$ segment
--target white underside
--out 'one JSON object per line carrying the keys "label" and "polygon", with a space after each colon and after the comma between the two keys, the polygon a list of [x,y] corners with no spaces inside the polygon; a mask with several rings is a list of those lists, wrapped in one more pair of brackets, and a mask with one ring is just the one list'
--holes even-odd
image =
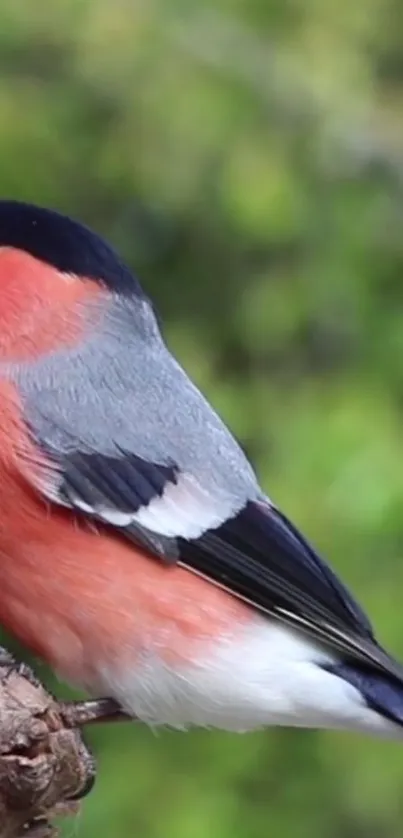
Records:
{"label": "white underside", "polygon": [[252,624],[235,638],[223,638],[218,642],[214,652],[198,659],[197,664],[169,668],[153,650],[144,651],[141,662],[134,671],[121,673],[115,668],[101,671],[97,687],[105,694],[113,694],[129,712],[151,725],[166,725],[181,729],[194,725],[241,732],[267,726],[288,726],[356,730],[393,738],[403,737],[403,730],[367,707],[358,690],[342,679],[322,669],[319,664],[335,661],[329,654],[309,640],[278,623],[257,617]]}

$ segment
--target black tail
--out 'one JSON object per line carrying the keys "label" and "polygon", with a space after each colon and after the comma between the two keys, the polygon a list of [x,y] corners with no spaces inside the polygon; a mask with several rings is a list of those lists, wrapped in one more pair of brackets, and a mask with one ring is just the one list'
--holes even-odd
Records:
{"label": "black tail", "polygon": [[403,726],[403,684],[375,671],[357,663],[353,665],[346,663],[336,664],[326,669],[347,681],[359,690],[365,699],[369,707],[396,724]]}

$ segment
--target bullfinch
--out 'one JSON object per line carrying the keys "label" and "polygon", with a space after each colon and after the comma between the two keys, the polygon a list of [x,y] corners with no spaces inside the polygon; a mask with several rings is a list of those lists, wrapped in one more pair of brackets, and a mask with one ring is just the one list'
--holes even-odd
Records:
{"label": "bullfinch", "polygon": [[369,619],[334,572],[259,485],[253,469],[233,436],[169,351],[163,339],[153,305],[134,276],[109,245],[84,226],[53,211],[13,201],[0,201],[0,623],[52,666],[58,675],[130,715],[151,724],[183,729],[195,725],[241,732],[270,725],[354,730],[396,739],[403,737],[403,669],[377,642]]}

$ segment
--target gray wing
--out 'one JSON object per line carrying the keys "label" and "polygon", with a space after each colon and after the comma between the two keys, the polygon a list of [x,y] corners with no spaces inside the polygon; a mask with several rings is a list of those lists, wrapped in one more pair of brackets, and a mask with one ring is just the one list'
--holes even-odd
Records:
{"label": "gray wing", "polygon": [[222,422],[168,351],[159,333],[151,306],[146,300],[132,302],[112,300],[99,326],[76,348],[52,353],[33,363],[17,366],[13,374],[23,399],[24,416],[32,437],[51,466],[35,480],[43,493],[53,501],[74,507],[121,529],[129,537],[142,538],[143,532],[160,553],[174,551],[177,537],[194,538],[237,512],[248,499],[259,496],[259,489],[252,469],[238,445]]}

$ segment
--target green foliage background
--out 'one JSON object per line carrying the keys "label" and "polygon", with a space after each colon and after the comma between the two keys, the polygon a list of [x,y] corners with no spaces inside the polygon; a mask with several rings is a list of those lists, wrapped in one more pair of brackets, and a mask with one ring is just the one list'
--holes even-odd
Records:
{"label": "green foliage background", "polygon": [[[107,236],[118,247],[157,301],[170,345],[245,445],[266,488],[331,560],[371,613],[383,639],[403,658],[403,437],[403,6],[398,0],[181,0],[2,0],[0,7],[0,193],[49,205],[77,216]],[[399,745],[339,734],[271,731],[240,737],[208,732],[153,732],[133,725],[99,731],[90,737],[99,762],[99,781],[76,822],[65,825],[65,835],[83,838],[273,838],[290,836],[387,838],[401,834],[403,815],[403,748]]]}

